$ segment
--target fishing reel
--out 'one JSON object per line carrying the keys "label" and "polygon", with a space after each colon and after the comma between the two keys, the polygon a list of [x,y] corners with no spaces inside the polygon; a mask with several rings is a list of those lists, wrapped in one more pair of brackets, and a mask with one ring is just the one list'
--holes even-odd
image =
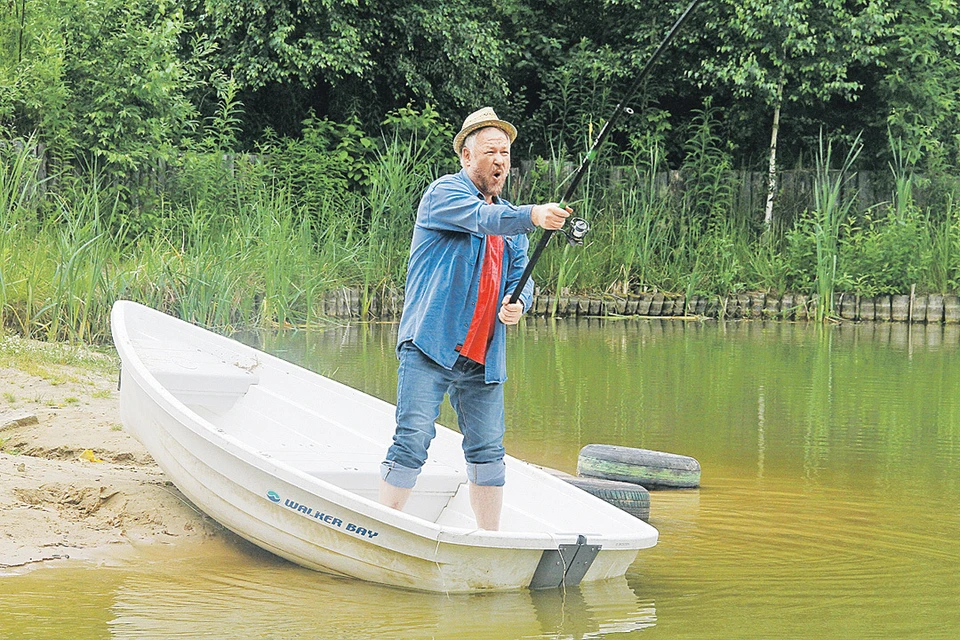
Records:
{"label": "fishing reel", "polygon": [[581,218],[571,218],[568,223],[561,230],[566,238],[570,246],[579,246],[583,244],[586,234],[590,231],[590,227],[587,221]]}

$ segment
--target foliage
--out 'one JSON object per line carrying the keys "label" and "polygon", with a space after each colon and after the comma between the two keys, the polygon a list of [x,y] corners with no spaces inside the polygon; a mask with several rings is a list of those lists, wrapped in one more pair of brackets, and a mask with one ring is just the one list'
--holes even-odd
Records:
{"label": "foliage", "polygon": [[725,0],[709,4],[702,9],[709,14],[707,28],[716,35],[716,55],[706,58],[695,75],[703,81],[719,80],[730,85],[737,96],[755,98],[772,107],[777,97],[779,84],[783,82],[788,88],[787,101],[826,100],[835,95],[851,100],[862,87],[850,74],[851,66],[874,63],[881,50],[879,40],[887,34],[886,27],[892,17],[885,11],[885,1],[871,0],[851,3],[838,0],[819,2],[811,0]]}
{"label": "foliage", "polygon": [[879,91],[886,105],[886,123],[903,142],[905,152],[912,163],[924,162],[926,169],[933,172],[946,170],[948,164],[955,164],[960,157],[960,143],[957,136],[960,126],[960,25],[956,3],[950,0],[929,1],[899,0],[892,3],[897,21],[883,55],[886,72],[878,82]]}
{"label": "foliage", "polygon": [[832,141],[825,141],[821,137],[816,167],[814,193],[814,206],[812,226],[813,238],[816,244],[816,273],[815,290],[820,299],[817,308],[817,320],[821,321],[834,316],[833,294],[836,287],[839,255],[840,230],[854,202],[849,198],[844,200],[841,195],[845,184],[850,178],[850,172],[861,150],[859,139],[855,140],[837,172],[832,169]]}
{"label": "foliage", "polygon": [[543,132],[543,136],[561,148],[588,148],[592,142],[590,134],[594,129],[598,132],[603,123],[603,119],[612,112],[620,96],[613,95],[614,81],[623,77],[625,71],[616,53],[607,46],[596,50],[594,43],[584,39],[573,46],[562,63],[543,77],[544,88],[541,93],[541,105],[533,121],[535,129]]}
{"label": "foliage", "polygon": [[848,225],[844,232],[845,239],[840,250],[840,260],[844,269],[837,279],[837,285],[843,290],[856,291],[868,296],[883,294],[899,294],[910,289],[911,285],[923,281],[923,275],[931,259],[924,216],[916,207],[904,212],[898,212],[894,206],[875,218],[873,212],[866,214],[862,220]]}
{"label": "foliage", "polygon": [[[191,133],[198,114],[190,93],[200,88],[209,69],[205,61],[212,49],[205,38],[195,39],[184,52],[181,43],[188,28],[182,9],[169,3],[144,0],[109,0],[94,3],[76,0],[49,2],[32,3],[23,28],[23,48],[3,46],[0,55],[0,99],[0,116],[22,136],[35,130],[58,158],[94,158],[115,174],[141,169],[154,160],[171,158],[179,141]],[[9,16],[4,15],[2,34],[5,44],[21,34],[12,30]]]}
{"label": "foliage", "polygon": [[[21,333],[83,340],[103,338],[106,304],[124,294],[210,324],[309,324],[318,321],[320,294],[339,283],[376,288],[402,286],[416,200],[430,179],[458,168],[449,140],[465,113],[488,103],[521,128],[516,146],[509,198],[518,204],[555,200],[576,163],[682,7],[643,0],[424,2],[403,3],[206,1],[176,5],[163,0],[35,0],[0,15],[0,227],[0,315]],[[958,200],[960,29],[953,0],[722,1],[703,4],[631,102],[635,115],[623,119],[585,178],[573,207],[594,226],[584,249],[548,248],[534,278],[542,290],[628,294],[655,289],[684,295],[789,290],[826,295],[838,287],[868,294],[917,285],[920,290],[954,291],[960,278]],[[765,236],[752,204],[740,201],[737,170],[752,168],[767,150],[767,120],[782,81],[787,111],[781,143],[801,170],[811,155],[817,160],[816,200],[806,214]],[[890,201],[861,212],[843,185],[851,171],[890,165]],[[873,146],[835,172],[830,146],[811,144],[824,122],[835,123],[833,141],[847,146],[861,134]]]}
{"label": "foliage", "polygon": [[684,147],[684,160],[681,169],[684,179],[683,203],[684,211],[700,228],[707,228],[722,224],[733,205],[733,186],[731,178],[732,162],[729,147],[725,148],[722,140],[718,134],[717,110],[712,106],[712,101],[708,100],[703,109],[695,111],[689,127],[689,135]]}
{"label": "foliage", "polygon": [[409,100],[441,102],[460,106],[475,101],[502,100],[508,91],[503,74],[506,61],[497,18],[501,10],[498,2],[390,2],[373,5],[340,0],[306,3],[284,0],[268,6],[255,0],[193,2],[192,11],[197,17],[200,31],[214,37],[221,46],[216,55],[217,65],[235,75],[242,87],[257,90],[284,83],[321,88],[332,115],[343,118],[374,103],[385,110],[401,106]]}

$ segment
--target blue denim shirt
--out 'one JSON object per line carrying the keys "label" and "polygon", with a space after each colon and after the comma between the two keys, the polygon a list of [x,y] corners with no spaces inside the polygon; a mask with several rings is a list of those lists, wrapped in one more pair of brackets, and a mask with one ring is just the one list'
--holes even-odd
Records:
{"label": "blue denim shirt", "polygon": [[[463,343],[470,325],[478,297],[479,282],[487,235],[504,235],[504,257],[498,302],[513,289],[528,261],[527,253],[529,242],[525,234],[536,229],[530,218],[533,205],[517,207],[503,200],[489,205],[463,169],[458,173],[441,177],[429,186],[421,199],[411,245],[405,290],[405,302],[398,332],[398,347],[409,340],[431,359],[450,370],[460,356],[456,348]],[[506,380],[505,351],[505,326],[497,319],[486,359],[485,382],[498,383]],[[530,278],[519,296],[525,310],[530,308],[534,284]]]}

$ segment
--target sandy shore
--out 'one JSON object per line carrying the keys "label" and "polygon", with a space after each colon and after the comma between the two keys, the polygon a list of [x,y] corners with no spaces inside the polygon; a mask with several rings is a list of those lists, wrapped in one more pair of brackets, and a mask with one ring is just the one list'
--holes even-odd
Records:
{"label": "sandy shore", "polygon": [[[86,353],[83,365],[58,361],[56,347],[8,337],[4,339],[0,368],[0,570],[65,558],[100,559],[121,556],[146,543],[172,544],[222,535],[224,530],[190,504],[165,476],[140,443],[122,429],[114,357]],[[33,357],[10,356],[23,346],[34,352],[45,351],[43,364],[38,365]]]}

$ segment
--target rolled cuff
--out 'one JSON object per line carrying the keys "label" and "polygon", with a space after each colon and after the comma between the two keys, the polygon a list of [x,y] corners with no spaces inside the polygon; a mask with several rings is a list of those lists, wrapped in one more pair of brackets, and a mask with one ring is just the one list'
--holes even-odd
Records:
{"label": "rolled cuff", "polygon": [[468,479],[471,483],[481,486],[504,486],[505,482],[505,464],[502,459],[498,461],[487,463],[467,463],[466,468]]}
{"label": "rolled cuff", "polygon": [[400,465],[393,461],[383,461],[380,467],[380,474],[382,479],[389,484],[397,488],[406,489],[411,489],[415,486],[417,478],[421,470],[407,467]]}

